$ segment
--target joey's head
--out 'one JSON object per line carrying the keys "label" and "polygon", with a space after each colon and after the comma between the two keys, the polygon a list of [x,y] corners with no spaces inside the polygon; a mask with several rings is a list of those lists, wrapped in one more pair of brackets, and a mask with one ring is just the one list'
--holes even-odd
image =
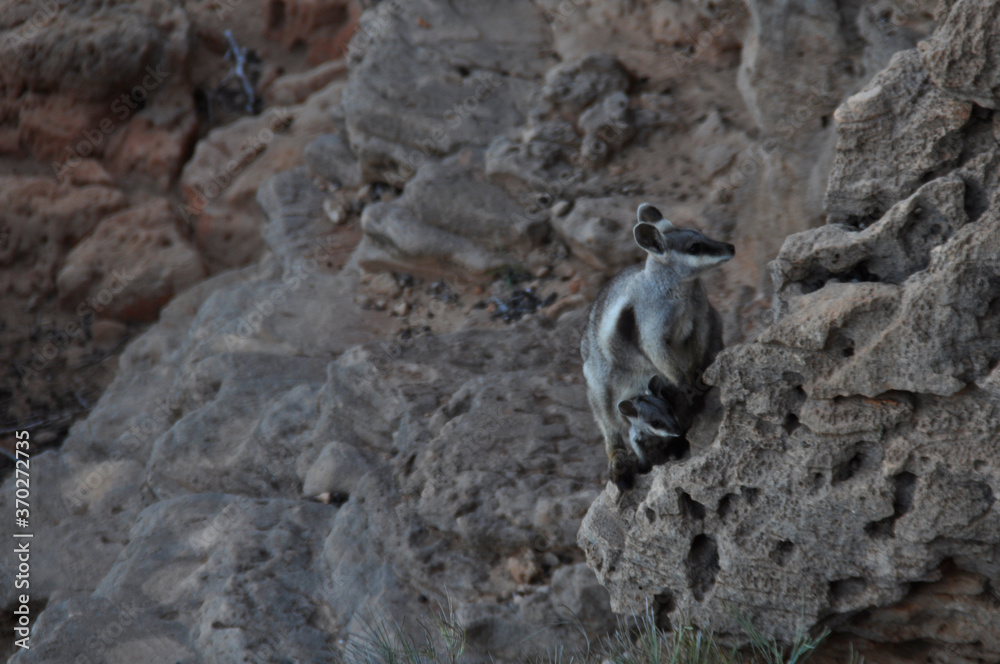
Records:
{"label": "joey's head", "polygon": [[618,402],[618,411],[631,423],[631,430],[650,436],[664,438],[677,437],[682,433],[675,415],[674,408],[670,401],[673,391],[662,378],[654,375],[649,382],[646,393]]}
{"label": "joey's head", "polygon": [[646,393],[618,402],[618,411],[630,422],[629,443],[638,456],[640,472],[648,472],[651,465],[669,457],[681,457],[686,449],[686,442],[681,437],[683,432],[676,417],[672,400],[681,396],[679,389],[655,375],[650,380]]}
{"label": "joey's head", "polygon": [[633,232],[637,244],[646,251],[651,260],[668,267],[682,279],[693,277],[707,270],[722,264],[734,257],[735,249],[731,244],[714,240],[693,229],[676,228],[666,219],[658,209],[644,202],[637,210],[638,222]]}
{"label": "joey's head", "polygon": [[648,472],[653,465],[670,456],[681,456],[685,442],[681,438],[682,432],[668,397],[668,391],[664,388],[665,382],[655,375],[650,381],[649,387],[645,393],[619,402],[618,411],[630,422],[629,437],[629,444],[635,453],[638,461],[638,469],[640,473]]}

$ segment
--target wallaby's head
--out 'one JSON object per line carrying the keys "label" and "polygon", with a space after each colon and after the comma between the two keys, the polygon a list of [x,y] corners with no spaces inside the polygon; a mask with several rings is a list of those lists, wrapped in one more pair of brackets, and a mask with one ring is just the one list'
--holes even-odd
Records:
{"label": "wallaby's head", "polygon": [[666,219],[658,209],[647,203],[643,203],[638,207],[637,214],[638,222],[633,232],[637,244],[644,249],[653,260],[666,266],[679,273],[682,278],[695,276],[704,271],[728,261],[734,256],[735,250],[731,244],[714,240],[693,229],[676,228]]}

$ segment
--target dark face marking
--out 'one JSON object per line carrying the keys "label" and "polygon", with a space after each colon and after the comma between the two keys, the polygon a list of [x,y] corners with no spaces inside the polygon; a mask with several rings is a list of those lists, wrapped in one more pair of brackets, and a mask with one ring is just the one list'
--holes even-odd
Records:
{"label": "dark face marking", "polygon": [[694,256],[702,256],[722,258],[731,258],[735,252],[733,245],[711,239],[696,231],[688,229],[677,229],[664,234],[664,242],[667,249],[677,253],[682,253]]}
{"label": "dark face marking", "polygon": [[636,320],[634,307],[630,306],[625,306],[621,311],[616,324],[616,331],[618,336],[628,344],[636,348],[640,347],[639,329]]}

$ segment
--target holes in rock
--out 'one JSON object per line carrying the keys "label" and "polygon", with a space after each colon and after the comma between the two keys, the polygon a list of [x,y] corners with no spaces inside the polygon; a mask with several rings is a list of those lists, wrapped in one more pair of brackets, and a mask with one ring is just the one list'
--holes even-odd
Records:
{"label": "holes in rock", "polygon": [[759,491],[757,488],[751,487],[741,487],[741,490],[740,490],[742,498],[746,501],[748,505],[753,506],[756,502],[758,497]]}
{"label": "holes in rock", "polygon": [[723,519],[731,512],[734,506],[734,502],[737,498],[736,494],[731,493],[727,493],[719,501],[716,511],[719,517]]}
{"label": "holes in rock", "polygon": [[480,503],[476,500],[470,500],[459,506],[455,513],[456,518],[460,517],[465,516],[474,512],[478,509]]}
{"label": "holes in rock", "polygon": [[844,610],[857,604],[860,599],[867,589],[867,583],[865,579],[857,577],[833,581],[829,584],[828,595],[828,601],[832,607],[838,610]]}
{"label": "holes in rock", "polygon": [[831,281],[845,283],[880,282],[881,278],[869,270],[865,262],[861,262],[847,269],[836,272],[831,272],[819,267],[813,272],[800,280],[803,294],[812,293],[822,288]]}
{"label": "holes in rock", "polygon": [[893,481],[895,485],[895,494],[893,507],[895,516],[901,516],[909,512],[912,507],[916,485],[917,475],[905,471],[893,477]]}
{"label": "holes in rock", "polygon": [[686,492],[679,492],[678,503],[681,511],[685,518],[701,520],[705,517],[706,511],[705,506],[696,501]]}
{"label": "holes in rock", "polygon": [[894,489],[893,514],[883,519],[866,524],[865,531],[872,538],[880,539],[894,537],[894,528],[895,522],[912,508],[917,476],[912,473],[904,471],[892,478]]}
{"label": "holes in rock", "polygon": [[702,601],[706,594],[714,585],[720,567],[717,544],[714,538],[705,534],[700,534],[693,539],[686,563],[686,573],[690,590],[697,601]]}
{"label": "holes in rock", "polygon": [[464,78],[469,76],[471,72],[470,72],[469,68],[461,65],[458,65],[455,69],[458,74]]}
{"label": "holes in rock", "polygon": [[839,328],[832,328],[824,346],[823,350],[830,353],[840,355],[844,357],[850,357],[854,355],[855,349],[855,343],[853,339],[848,336]]}
{"label": "holes in rock", "polygon": [[984,460],[975,460],[973,464],[974,471],[981,472],[986,468],[987,464]]}
{"label": "holes in rock", "polygon": [[794,550],[794,543],[789,540],[780,540],[770,552],[769,557],[776,562],[779,566],[783,566],[791,556]]}
{"label": "holes in rock", "polygon": [[845,462],[840,464],[834,468],[832,478],[832,484],[838,484],[848,480],[857,474],[858,471],[863,467],[865,460],[865,456],[862,451],[858,451]]}
{"label": "holes in rock", "polygon": [[673,594],[669,589],[664,589],[661,593],[654,596],[653,601],[653,608],[655,623],[658,628],[665,631],[672,631],[672,625],[668,615],[675,610],[676,606]]}
{"label": "holes in rock", "polygon": [[796,430],[802,426],[797,416],[793,413],[788,413],[785,418],[782,426],[787,435],[791,435]]}
{"label": "holes in rock", "polygon": [[796,387],[801,386],[805,382],[805,378],[800,374],[796,372],[788,371],[783,371],[782,374],[782,380]]}
{"label": "holes in rock", "polygon": [[655,523],[656,519],[656,515],[655,511],[647,507],[645,510],[645,515],[649,523]]}

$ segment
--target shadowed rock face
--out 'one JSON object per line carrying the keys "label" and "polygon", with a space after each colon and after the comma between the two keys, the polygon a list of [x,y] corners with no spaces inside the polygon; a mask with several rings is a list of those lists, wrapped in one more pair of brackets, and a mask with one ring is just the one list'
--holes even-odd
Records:
{"label": "shadowed rock face", "polygon": [[[609,486],[591,508],[577,538],[618,611],[641,610],[649,596],[666,616],[690,615],[696,623],[738,636],[728,607],[736,607],[765,632],[788,640],[797,624],[828,624],[868,639],[867,645],[921,641],[918,656],[953,661],[1000,658],[999,614],[989,588],[1000,579],[1000,463],[1000,191],[996,182],[995,113],[972,103],[994,108],[997,98],[979,71],[997,72],[992,51],[979,47],[984,36],[957,32],[955,25],[990,25],[993,41],[999,36],[992,2],[955,2],[926,50],[899,52],[886,69],[836,111],[838,140],[826,202],[832,224],[789,237],[771,268],[776,293],[775,322],[752,342],[725,349],[705,377],[718,388],[725,411],[715,442],[689,459],[657,468],[625,496]],[[962,76],[943,58],[969,58]],[[863,220],[863,211],[885,211]],[[956,626],[937,634],[942,623]]]}

